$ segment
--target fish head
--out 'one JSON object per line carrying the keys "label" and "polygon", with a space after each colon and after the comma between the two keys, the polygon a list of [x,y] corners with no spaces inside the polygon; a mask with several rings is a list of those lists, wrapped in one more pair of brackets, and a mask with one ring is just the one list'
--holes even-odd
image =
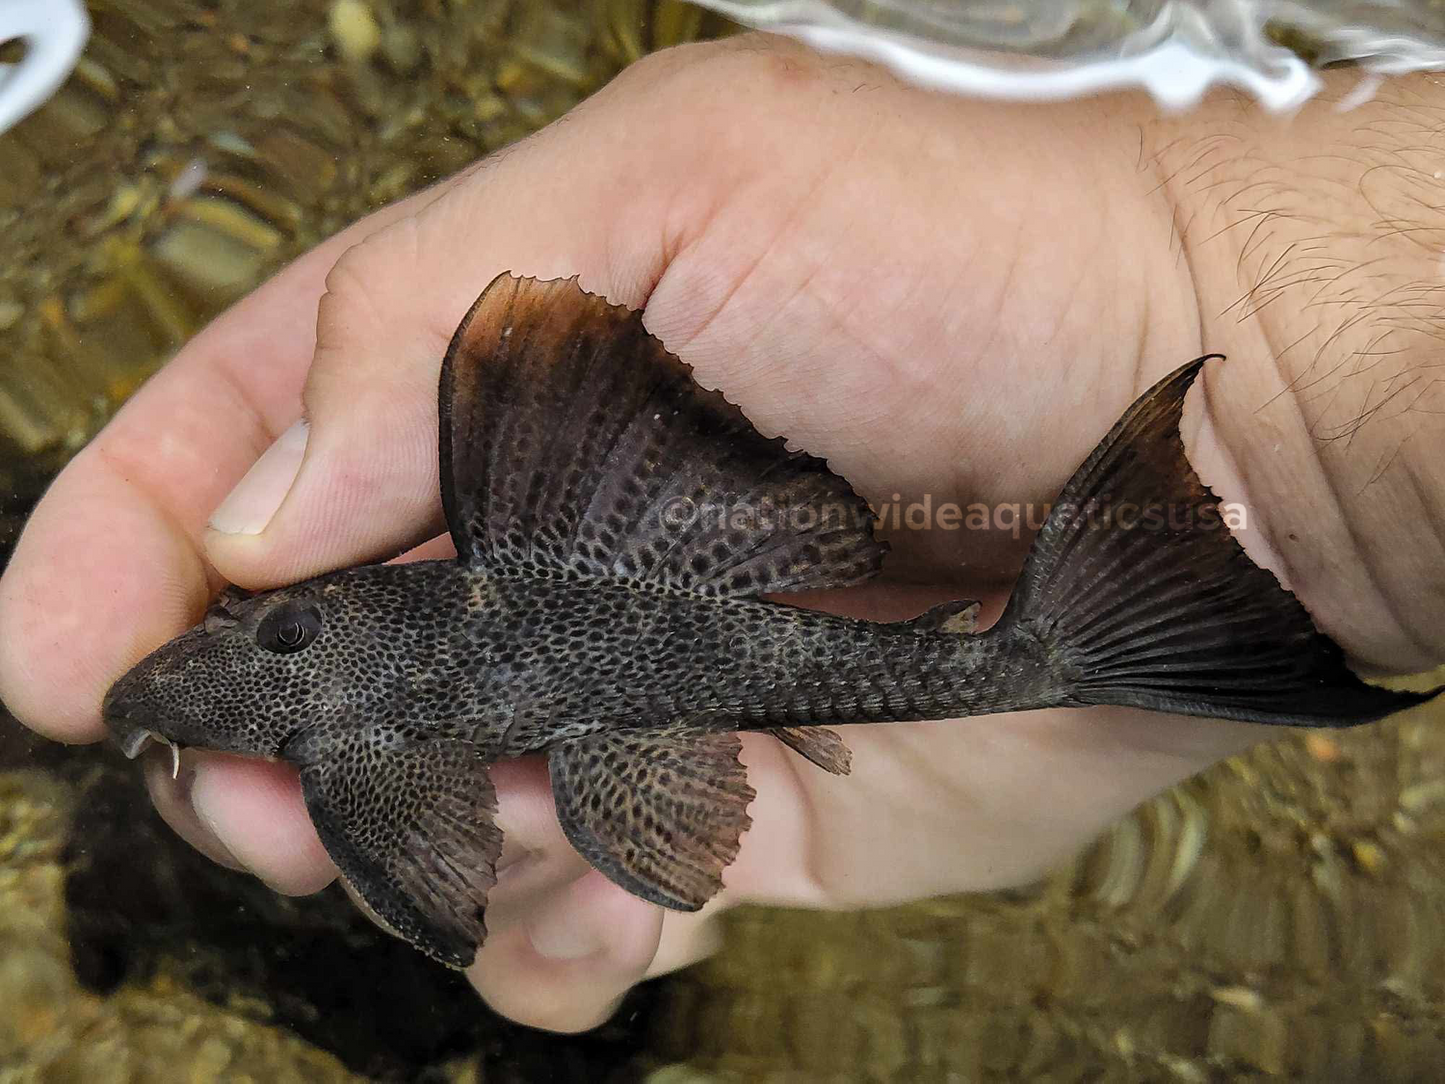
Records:
{"label": "fish head", "polygon": [[438,642],[437,623],[447,618],[435,597],[420,605],[417,591],[428,593],[428,585],[407,583],[414,565],[385,565],[346,570],[280,589],[255,593],[228,588],[196,625],[149,654],[112,686],[101,707],[104,720],[128,757],[136,757],[150,742],[267,757],[282,756],[290,739],[318,723],[372,712],[403,695],[419,667],[425,671]]}

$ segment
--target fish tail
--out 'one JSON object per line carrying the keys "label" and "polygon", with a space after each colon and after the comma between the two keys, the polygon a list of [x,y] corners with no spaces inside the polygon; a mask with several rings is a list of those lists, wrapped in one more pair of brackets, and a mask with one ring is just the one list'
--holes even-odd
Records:
{"label": "fish tail", "polygon": [[1154,386],[1130,408],[1069,481],[1042,528],[997,632],[1033,652],[1041,648],[1063,704],[1123,705],[1191,715],[1300,726],[1342,726],[1369,722],[1427,699],[1435,694],[1395,692],[1365,684],[1348,669],[1341,647],[1317,629],[1303,605],[1268,572],[1253,563],[1230,532],[1217,498],[1198,478],[1185,456],[1178,429],[1185,395],[1210,355],[1184,366]]}

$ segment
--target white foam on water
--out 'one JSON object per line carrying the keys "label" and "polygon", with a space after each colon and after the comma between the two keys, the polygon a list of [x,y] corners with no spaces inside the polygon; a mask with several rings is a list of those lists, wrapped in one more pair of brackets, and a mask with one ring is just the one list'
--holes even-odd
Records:
{"label": "white foam on water", "polygon": [[[1232,85],[1248,92],[1267,108],[1280,113],[1296,110],[1324,85],[1312,66],[1265,34],[1267,22],[1297,27],[1320,49],[1320,61],[1355,59],[1368,75],[1342,105],[1350,109],[1369,100],[1384,74],[1445,68],[1445,20],[1435,16],[1434,29],[1408,35],[1391,28],[1389,7],[1417,13],[1420,27],[1430,27],[1428,0],[1391,0],[1383,4],[1377,28],[1367,7],[1322,0],[1166,0],[1159,4],[1122,0],[1113,6],[1121,30],[1111,41],[1090,41],[1087,50],[1070,55],[1065,44],[1085,12],[1082,0],[980,8],[934,0],[694,0],[745,25],[793,36],[821,50],[855,55],[884,64],[902,78],[929,87],[978,97],[1021,100],[1060,100],[1120,88],[1143,88],[1166,110],[1190,108],[1213,85]],[[1004,11],[1015,13],[1012,23],[1001,16]]]}

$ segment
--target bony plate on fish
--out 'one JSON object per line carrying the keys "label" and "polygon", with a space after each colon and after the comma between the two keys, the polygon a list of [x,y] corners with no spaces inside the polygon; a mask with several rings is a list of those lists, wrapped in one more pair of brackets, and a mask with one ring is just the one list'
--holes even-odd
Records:
{"label": "bony plate on fish", "polygon": [[[458,327],[442,364],[439,397],[441,498],[457,558],[351,568],[262,594],[227,589],[196,626],[150,654],[111,687],[103,708],[108,725],[131,756],[150,741],[286,760],[298,766],[306,805],[324,846],[355,893],[396,934],[447,965],[468,966],[485,936],[485,907],[502,844],[489,765],[501,759],[543,752],[565,837],[589,863],[626,890],[669,909],[696,910],[715,894],[749,824],[751,789],[739,760],[739,731],[767,731],[825,771],[847,774],[849,752],[824,724],[941,719],[1039,708],[1105,705],[1288,725],[1335,726],[1369,722],[1434,695],[1388,691],[1362,683],[1292,594],[1246,556],[1185,457],[1178,426],[1186,394],[1210,357],[1179,367],[1134,403],[1068,481],[1038,535],[1001,619],[975,632],[976,604],[949,602],[909,621],[876,624],[766,601],[766,593],[861,584],[880,570],[887,547],[873,538],[874,512],[824,461],[764,437],[719,393],[698,387],[690,369],[644,329],[640,315],[582,291],[575,279],[544,281],[503,274],[488,286]],[[1098,516],[1101,502],[1141,510],[1130,519]]]}

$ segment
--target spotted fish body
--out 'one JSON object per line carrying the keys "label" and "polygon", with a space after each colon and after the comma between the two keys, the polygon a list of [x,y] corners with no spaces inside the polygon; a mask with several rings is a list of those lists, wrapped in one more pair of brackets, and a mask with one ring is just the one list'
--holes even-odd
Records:
{"label": "spotted fish body", "polygon": [[[766,602],[764,593],[858,584],[879,570],[886,547],[874,540],[868,506],[821,461],[764,438],[719,393],[703,391],[630,312],[581,291],[574,282],[500,278],[486,290],[457,331],[443,366],[439,403],[442,498],[458,559],[354,568],[261,595],[227,590],[196,627],[151,654],[111,688],[103,713],[132,756],[149,740],[286,759],[298,765],[309,813],[340,871],[380,920],[424,951],[453,966],[469,964],[485,934],[484,906],[501,846],[488,764],[527,753],[546,752],[560,824],[579,853],[625,889],[664,906],[692,911],[714,895],[747,827],[752,792],[738,759],[737,730],[766,730],[825,770],[847,773],[847,747],[821,723],[933,719],[1046,707],[1106,704],[1303,726],[1365,722],[1423,699],[1361,684],[1300,605],[1219,526],[1215,499],[1188,467],[1177,432],[1184,397],[1205,358],[1176,371],[1134,404],[1070,481],[1037,539],[1005,615],[985,633],[972,632],[976,603],[946,603],[912,621],[879,625]],[[1180,513],[1148,528],[1100,530],[1086,511],[1102,498]]]}

